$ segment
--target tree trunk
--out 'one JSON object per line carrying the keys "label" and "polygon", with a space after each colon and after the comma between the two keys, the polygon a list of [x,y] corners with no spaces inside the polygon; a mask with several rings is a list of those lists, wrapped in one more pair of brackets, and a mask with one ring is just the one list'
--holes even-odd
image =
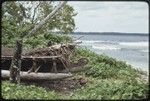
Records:
{"label": "tree trunk", "polygon": [[[51,80],[62,79],[74,76],[72,74],[64,73],[32,73],[34,72],[30,73],[24,72],[20,72],[20,76],[21,80],[33,80],[34,82],[34,80],[38,81],[45,80]],[[7,70],[3,70],[1,71],[2,75],[1,74],[2,78],[3,79],[8,79],[10,75],[10,72]]]}
{"label": "tree trunk", "polygon": [[49,15],[36,25],[35,26],[31,31],[28,32],[30,33],[24,33],[27,34],[23,36],[30,36],[35,35],[37,30],[41,28],[45,23],[57,13],[67,2],[68,1],[64,1],[58,5]]}
{"label": "tree trunk", "polygon": [[10,68],[10,82],[16,83],[20,83],[20,77],[21,63],[21,59],[22,45],[22,41],[23,40],[19,39],[17,40],[16,41],[16,45],[14,49],[14,54]]}

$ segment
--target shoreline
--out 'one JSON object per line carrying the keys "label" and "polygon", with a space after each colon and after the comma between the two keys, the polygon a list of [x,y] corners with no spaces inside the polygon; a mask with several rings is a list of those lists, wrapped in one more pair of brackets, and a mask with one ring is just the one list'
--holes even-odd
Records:
{"label": "shoreline", "polygon": [[[133,68],[138,69],[144,71],[148,73],[149,71],[149,64],[147,67],[145,63],[139,64],[138,61],[132,61],[134,60],[130,61],[126,59],[128,58],[121,57],[119,56],[115,56],[111,54],[108,54],[108,52],[104,53],[104,50],[99,50],[99,51],[95,49],[90,49],[89,47],[85,46],[83,46],[95,53],[99,55],[101,55],[102,54],[115,59],[118,61],[122,61],[127,63],[127,64],[132,66]],[[81,45],[81,47],[82,47],[82,46]],[[108,51],[109,51],[109,50],[108,49]]]}

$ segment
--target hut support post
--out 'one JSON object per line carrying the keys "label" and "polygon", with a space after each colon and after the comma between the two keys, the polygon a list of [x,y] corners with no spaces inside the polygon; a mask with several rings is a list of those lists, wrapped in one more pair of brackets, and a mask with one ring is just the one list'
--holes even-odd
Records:
{"label": "hut support post", "polygon": [[56,63],[56,59],[54,58],[52,58],[53,63],[52,70],[53,71],[56,73],[58,73]]}
{"label": "hut support post", "polygon": [[37,68],[37,60],[36,62],[35,58],[32,59],[33,63],[31,69],[28,70],[28,73],[35,72],[35,71]]}
{"label": "hut support post", "polygon": [[10,68],[10,80],[9,78],[10,82],[15,83],[20,83],[20,76],[21,64],[21,60],[22,46],[22,39],[17,39],[16,41],[16,45],[14,49],[14,53]]}

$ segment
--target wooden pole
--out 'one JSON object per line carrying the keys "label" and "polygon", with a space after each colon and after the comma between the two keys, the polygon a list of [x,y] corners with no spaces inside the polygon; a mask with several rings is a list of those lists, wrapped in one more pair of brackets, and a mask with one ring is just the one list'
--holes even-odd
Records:
{"label": "wooden pole", "polygon": [[17,39],[16,41],[16,45],[14,49],[14,55],[11,63],[10,70],[10,82],[15,83],[20,83],[20,76],[21,64],[21,60],[22,46],[22,40],[21,39]]}

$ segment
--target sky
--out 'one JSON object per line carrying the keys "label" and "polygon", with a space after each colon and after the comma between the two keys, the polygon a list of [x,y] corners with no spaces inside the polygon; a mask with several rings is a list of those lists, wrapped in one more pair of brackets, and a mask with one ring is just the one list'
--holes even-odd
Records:
{"label": "sky", "polygon": [[149,33],[149,15],[148,4],[145,2],[115,2],[108,2],[100,1],[102,2],[94,1],[68,1],[68,4],[72,6],[78,14],[74,17],[76,26],[75,32],[116,32],[135,33]]}

